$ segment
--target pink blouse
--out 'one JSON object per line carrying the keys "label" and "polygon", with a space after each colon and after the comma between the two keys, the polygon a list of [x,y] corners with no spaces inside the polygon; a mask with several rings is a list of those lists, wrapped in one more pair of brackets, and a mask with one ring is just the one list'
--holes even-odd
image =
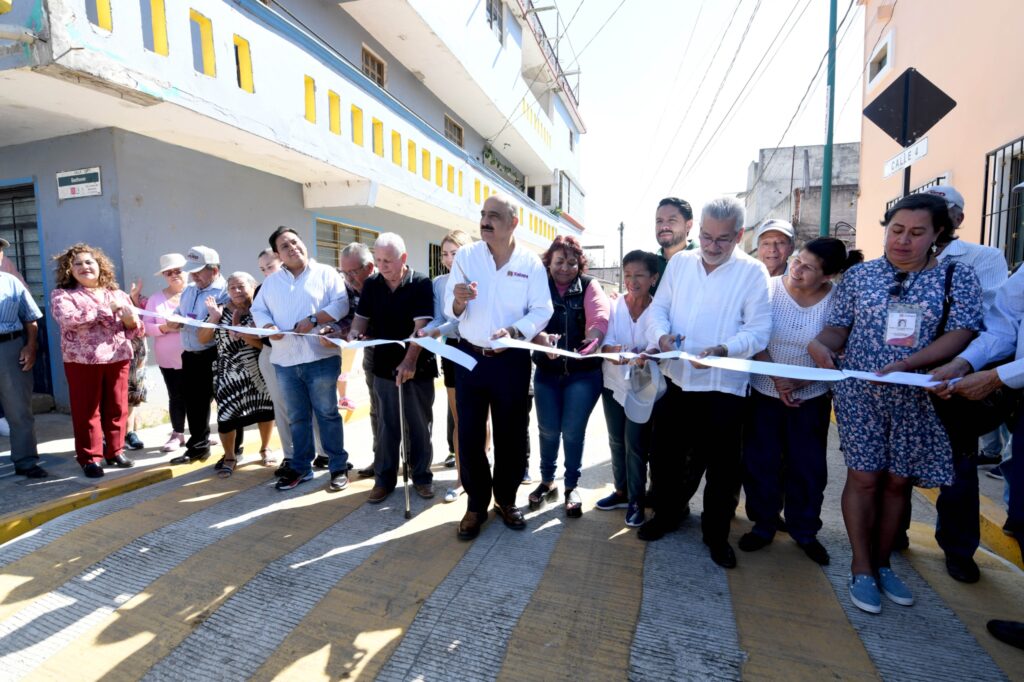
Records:
{"label": "pink blouse", "polygon": [[[146,335],[152,337],[155,357],[159,367],[170,369],[181,369],[182,342],[180,332],[176,331],[162,332],[159,327],[166,322],[162,318],[144,317]],[[177,306],[177,302],[170,304],[164,292],[160,289],[150,297],[145,306],[146,310],[164,314],[172,314]]]}
{"label": "pink blouse", "polygon": [[119,317],[115,317],[108,304],[115,300],[122,306],[133,305],[129,297],[124,291],[103,289],[100,299],[95,298],[82,287],[71,289],[55,289],[51,291],[50,303],[52,316],[61,327],[61,345],[64,363],[109,364],[131,359],[133,355],[130,339],[144,336],[144,330],[141,325],[131,331],[125,328]]}

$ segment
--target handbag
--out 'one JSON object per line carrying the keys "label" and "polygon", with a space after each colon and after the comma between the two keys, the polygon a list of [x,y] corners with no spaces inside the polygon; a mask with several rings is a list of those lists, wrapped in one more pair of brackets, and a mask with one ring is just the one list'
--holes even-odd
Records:
{"label": "handbag", "polygon": [[[1020,404],[1021,390],[1002,386],[980,400],[970,400],[962,396],[954,395],[948,399],[942,399],[933,394],[929,394],[937,415],[952,437],[957,436],[967,437],[976,439],[1006,424],[1011,427],[1015,422],[1015,416]],[[945,277],[943,307],[938,327],[939,333],[936,338],[945,332],[952,301],[952,281],[956,263],[952,262],[947,268]],[[982,369],[991,369],[998,366],[1004,362],[995,362]],[[974,449],[976,453],[976,440]]]}

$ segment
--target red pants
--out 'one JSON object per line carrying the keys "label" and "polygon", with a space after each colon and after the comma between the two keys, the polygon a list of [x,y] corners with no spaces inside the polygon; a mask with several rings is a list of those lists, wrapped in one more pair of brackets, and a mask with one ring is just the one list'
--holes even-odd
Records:
{"label": "red pants", "polygon": [[76,459],[83,466],[91,462],[102,464],[104,457],[111,458],[124,449],[128,408],[127,392],[130,360],[106,364],[65,363],[64,367],[69,389],[69,398],[75,442]]}

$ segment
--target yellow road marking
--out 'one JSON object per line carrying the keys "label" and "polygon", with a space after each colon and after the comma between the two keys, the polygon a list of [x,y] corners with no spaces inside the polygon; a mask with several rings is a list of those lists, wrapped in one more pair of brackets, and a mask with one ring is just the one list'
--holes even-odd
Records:
{"label": "yellow road marking", "polygon": [[339,495],[321,491],[285,500],[277,511],[205,548],[171,570],[106,618],[95,628],[80,637],[48,660],[29,679],[67,679],[67,671],[74,670],[76,680],[93,680],[109,676],[114,679],[140,679],[154,664],[167,655],[226,600],[270,563],[307,542],[331,525],[338,522],[361,505],[370,482],[360,482]]}
{"label": "yellow road marking", "polygon": [[631,533],[621,533],[624,523],[623,512],[602,512],[592,507],[597,491],[586,496],[583,517],[579,519],[560,519],[565,525],[542,578],[511,636],[499,680],[534,679],[622,680],[628,676],[630,651],[642,599],[644,544]]}
{"label": "yellow road marking", "polygon": [[[749,655],[741,671],[744,680],[775,679],[815,681],[825,679],[880,679],[861,640],[849,622],[831,584],[819,566],[810,560],[787,534],[779,533],[768,547],[751,554],[737,550],[738,567],[727,572],[741,649]],[[734,537],[740,525],[745,533],[751,528],[748,523],[734,524]]]}
{"label": "yellow road marking", "polygon": [[135,539],[219,502],[229,496],[265,482],[270,473],[264,468],[243,467],[227,480],[211,478],[175,490],[127,509],[110,514],[76,528],[51,543],[4,567],[0,577],[0,621],[4,620],[32,600],[55,589],[83,571],[87,567],[109,555]]}
{"label": "yellow road marking", "polygon": [[394,651],[424,602],[464,555],[472,544],[456,540],[455,525],[465,512],[465,505],[439,503],[420,513],[388,535],[385,543],[357,568],[336,584],[292,632],[252,679],[259,680],[373,679]]}
{"label": "yellow road marking", "polygon": [[911,528],[911,549],[904,554],[916,570],[953,611],[1007,676],[1021,675],[1024,670],[1024,652],[998,641],[987,632],[986,624],[989,619],[1000,619],[1024,621],[1024,583],[1019,572],[983,551],[976,552],[975,559],[981,570],[981,580],[974,584],[963,584],[952,579],[946,572],[944,554],[935,541],[933,527],[915,522]]}

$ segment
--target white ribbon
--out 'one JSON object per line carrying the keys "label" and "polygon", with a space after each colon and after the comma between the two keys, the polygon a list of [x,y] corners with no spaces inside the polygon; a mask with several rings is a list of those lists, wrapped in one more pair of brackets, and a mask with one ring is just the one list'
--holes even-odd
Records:
{"label": "white ribbon", "polygon": [[473,357],[466,353],[430,337],[414,337],[403,340],[371,339],[355,341],[327,337],[317,334],[262,328],[220,325],[172,314],[167,314],[144,310],[131,306],[132,311],[141,317],[161,318],[168,321],[199,328],[224,329],[238,333],[264,337],[270,337],[284,334],[301,337],[325,338],[329,342],[339,348],[352,350],[390,344],[397,344],[403,347],[408,343],[416,344],[471,371],[475,368],[477,362]]}
{"label": "white ribbon", "polygon": [[[931,379],[930,375],[895,371],[885,375],[878,375],[873,372],[817,368],[736,358],[708,356],[702,358],[684,351],[672,351],[646,355],[656,360],[682,360],[695,361],[706,366],[731,371],[802,380],[835,382],[850,379],[928,388],[941,383]],[[496,347],[514,348],[553,354],[578,359],[597,357],[612,360],[632,360],[642,355],[634,352],[582,354],[505,337],[493,340],[492,345]]]}

